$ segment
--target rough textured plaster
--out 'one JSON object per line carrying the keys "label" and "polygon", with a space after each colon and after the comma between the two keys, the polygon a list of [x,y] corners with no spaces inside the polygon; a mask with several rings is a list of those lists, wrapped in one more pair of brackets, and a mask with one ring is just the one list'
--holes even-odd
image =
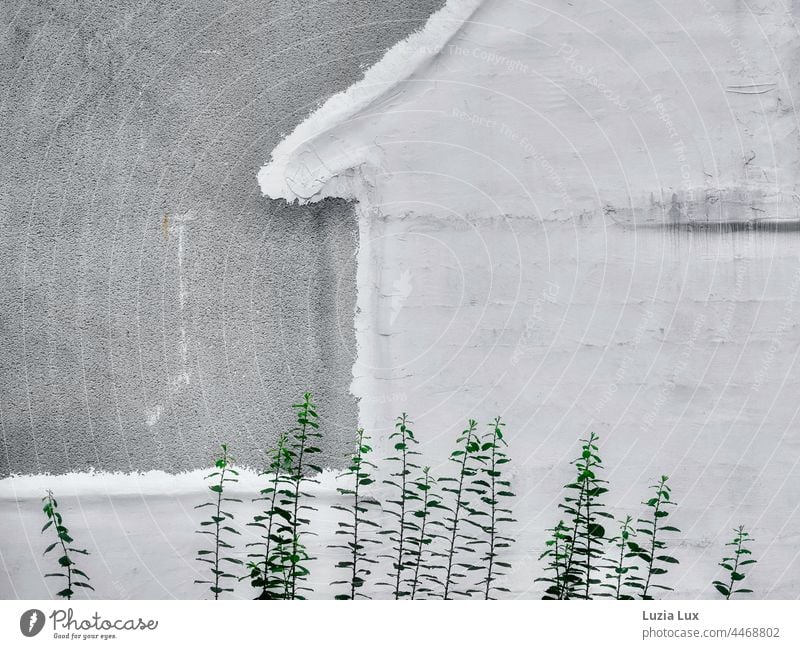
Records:
{"label": "rough textured plaster", "polygon": [[354,350],[353,326],[356,228],[352,207],[341,200],[304,208],[262,198],[254,178],[259,166],[280,138],[326,97],[352,84],[389,46],[423,23],[439,1],[336,2],[274,0],[239,3],[2,2],[0,44],[0,140],[4,158],[0,173],[0,257],[4,274],[0,289],[0,474],[78,470],[184,469],[204,464],[219,441],[229,441],[242,462],[254,463],[269,438],[289,423],[288,406],[305,387],[317,392],[327,431],[326,463],[336,463],[356,423],[355,402],[349,391]]}

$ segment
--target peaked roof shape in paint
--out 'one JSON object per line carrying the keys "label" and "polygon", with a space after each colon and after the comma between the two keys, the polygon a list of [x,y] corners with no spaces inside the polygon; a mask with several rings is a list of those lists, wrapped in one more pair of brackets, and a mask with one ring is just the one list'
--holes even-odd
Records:
{"label": "peaked roof shape in paint", "polygon": [[352,87],[330,99],[278,145],[257,178],[267,196],[305,202],[334,196],[357,200],[388,215],[417,211],[478,216],[505,215],[561,219],[608,206],[675,205],[676,198],[705,191],[777,197],[776,205],[792,206],[798,186],[800,151],[794,101],[800,82],[799,47],[791,0],[762,0],[769,10],[751,14],[733,0],[700,6],[693,0],[677,0],[667,6],[630,0],[520,1],[450,0],[421,30],[395,46]]}

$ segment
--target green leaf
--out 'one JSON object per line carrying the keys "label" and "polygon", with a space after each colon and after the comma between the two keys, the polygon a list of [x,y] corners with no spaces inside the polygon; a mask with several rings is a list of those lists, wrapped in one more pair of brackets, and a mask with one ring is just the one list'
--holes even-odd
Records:
{"label": "green leaf", "polygon": [[605,536],[605,531],[604,527],[596,523],[590,523],[587,529],[588,533],[592,536],[599,537],[601,538]]}

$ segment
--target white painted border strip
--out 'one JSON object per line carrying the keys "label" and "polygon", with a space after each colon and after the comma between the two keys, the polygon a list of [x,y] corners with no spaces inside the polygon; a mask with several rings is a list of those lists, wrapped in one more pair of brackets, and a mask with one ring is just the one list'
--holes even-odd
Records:
{"label": "white painted border strip", "polygon": [[[204,478],[215,469],[205,468],[171,475],[162,471],[149,471],[142,473],[77,472],[60,475],[22,475],[0,479],[0,501],[12,501],[43,497],[47,489],[51,489],[57,497],[118,496],[164,496],[168,497],[192,493],[204,493],[208,484]],[[232,491],[256,494],[267,485],[268,479],[252,470],[236,467],[239,474],[239,482],[226,487]],[[327,470],[317,477],[321,484],[307,483],[304,489],[321,493],[335,491],[336,472]]]}

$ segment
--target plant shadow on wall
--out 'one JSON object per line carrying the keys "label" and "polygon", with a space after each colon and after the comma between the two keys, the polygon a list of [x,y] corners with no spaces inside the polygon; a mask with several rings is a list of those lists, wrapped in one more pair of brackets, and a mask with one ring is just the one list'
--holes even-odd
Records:
{"label": "plant shadow on wall", "polygon": [[[367,599],[376,592],[397,599],[497,598],[510,592],[502,580],[512,567],[506,555],[513,542],[506,529],[514,522],[511,503],[515,497],[506,467],[510,462],[502,419],[497,416],[482,433],[476,420],[469,419],[449,457],[450,474],[435,477],[422,461],[409,415],[401,414],[389,439],[393,455],[385,459],[386,472],[373,462],[369,437],[359,428],[345,470],[337,477],[339,502],[331,506],[340,516],[335,533],[338,542],[329,546],[341,556],[334,566],[343,577],[331,583],[337,587],[336,599]],[[197,560],[208,566],[209,577],[195,582],[207,586],[214,600],[231,591],[232,580],[249,580],[256,599],[304,599],[313,592],[307,584],[314,558],[307,550],[313,495],[308,488],[322,469],[311,461],[321,451],[319,419],[310,393],[306,393],[293,407],[296,425],[281,435],[267,455],[264,488],[252,500],[261,510],[247,524],[258,533],[258,541],[244,544],[245,561],[237,557],[236,539],[242,536],[231,509],[243,501],[229,496],[226,489],[239,478],[227,445],[223,445],[207,478],[210,499],[196,507],[210,512],[198,530],[210,543],[197,551]],[[666,522],[676,507],[667,475],[655,482],[637,517],[627,514],[617,521],[602,502],[608,490],[596,434],[581,440],[580,455],[572,462],[575,472],[558,507],[563,516],[551,530],[543,552],[544,575],[533,580],[544,585],[543,599],[654,599],[658,592],[673,590],[664,583],[670,567],[679,562],[670,549],[670,539],[681,530]],[[91,589],[88,575],[75,566],[74,554],[89,555],[86,550],[75,549],[52,492],[43,498],[46,521],[41,533],[55,532],[56,540],[47,546],[45,555],[60,547],[59,572],[45,574],[65,581],[57,596],[72,599],[75,587]],[[752,590],[740,587],[747,567],[757,563],[747,546],[753,540],[741,525],[719,565],[725,573],[711,584],[725,600]],[[388,475],[380,484],[375,476]]]}

